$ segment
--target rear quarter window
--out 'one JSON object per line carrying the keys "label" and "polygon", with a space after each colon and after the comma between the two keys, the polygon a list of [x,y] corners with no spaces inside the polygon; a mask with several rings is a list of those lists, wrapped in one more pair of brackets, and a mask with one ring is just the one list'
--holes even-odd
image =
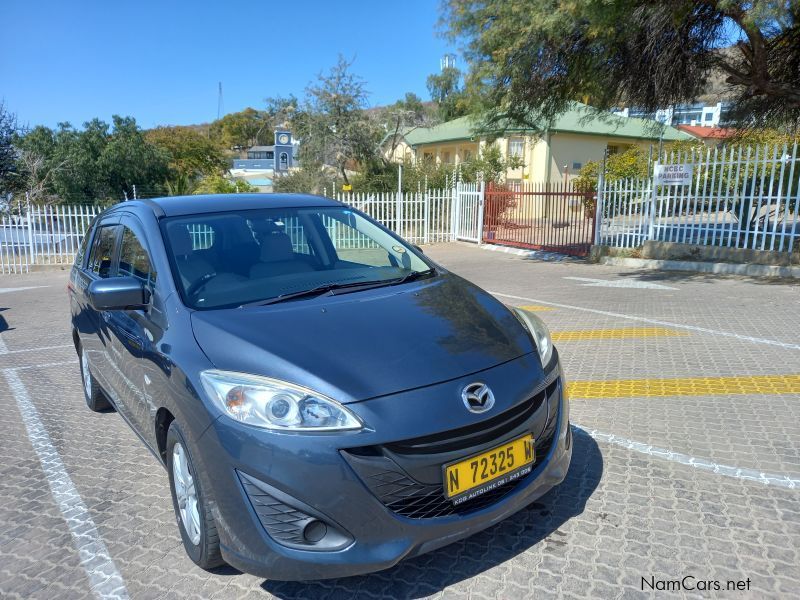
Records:
{"label": "rear quarter window", "polygon": [[94,235],[92,247],[87,266],[87,270],[102,278],[108,278],[111,274],[113,257],[115,248],[116,241],[117,225],[111,225],[109,226],[100,226]]}
{"label": "rear quarter window", "polygon": [[94,228],[90,226],[87,230],[81,242],[77,253],[75,258],[74,265],[79,268],[83,267],[87,249],[89,242],[92,237],[92,235]]}

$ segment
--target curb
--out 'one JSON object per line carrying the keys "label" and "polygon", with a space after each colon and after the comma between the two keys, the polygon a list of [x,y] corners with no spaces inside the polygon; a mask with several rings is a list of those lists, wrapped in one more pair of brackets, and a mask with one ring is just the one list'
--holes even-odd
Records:
{"label": "curb", "polygon": [[[558,262],[563,261],[570,261],[585,262],[585,258],[539,250],[529,250],[494,244],[483,243],[476,246],[485,250],[503,253],[530,259],[536,259],[546,261]],[[470,246],[475,247],[475,244],[470,243]]]}
{"label": "curb", "polygon": [[72,263],[66,264],[35,264],[29,265],[29,273],[53,272],[56,271],[69,271],[72,267]]}
{"label": "curb", "polygon": [[715,274],[778,278],[800,279],[800,267],[713,262],[665,260],[613,257],[601,257],[598,262],[603,265],[628,267],[655,270],[686,271]]}

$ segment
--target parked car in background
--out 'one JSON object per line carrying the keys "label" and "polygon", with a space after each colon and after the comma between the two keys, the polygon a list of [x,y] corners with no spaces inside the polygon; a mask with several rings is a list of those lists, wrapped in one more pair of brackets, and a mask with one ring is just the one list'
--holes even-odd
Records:
{"label": "parked car in background", "polygon": [[572,452],[563,374],[547,328],[534,314],[509,308],[484,291],[431,261],[420,251],[357,210],[329,199],[302,195],[241,194],[138,200],[116,205],[97,216],[76,258],[69,284],[73,336],[88,406],[94,411],[114,407],[168,471],[177,522],[186,551],[195,563],[206,569],[226,564],[270,579],[307,580],[371,572],[469,536],[522,509],[564,479]]}

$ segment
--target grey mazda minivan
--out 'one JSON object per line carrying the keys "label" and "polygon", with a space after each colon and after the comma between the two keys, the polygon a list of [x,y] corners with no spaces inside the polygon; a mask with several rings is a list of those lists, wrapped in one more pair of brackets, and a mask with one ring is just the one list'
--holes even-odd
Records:
{"label": "grey mazda minivan", "polygon": [[507,307],[476,286],[434,263],[419,250],[359,211],[327,198],[303,195],[242,194],[164,198],[123,202],[98,215],[87,233],[71,273],[69,285],[73,333],[87,405],[93,410],[115,409],[167,469],[178,528],[188,555],[204,569],[227,563],[243,571],[278,580],[309,580],[373,572],[473,534],[519,511],[564,479],[572,453],[563,375],[547,328],[533,313]]}

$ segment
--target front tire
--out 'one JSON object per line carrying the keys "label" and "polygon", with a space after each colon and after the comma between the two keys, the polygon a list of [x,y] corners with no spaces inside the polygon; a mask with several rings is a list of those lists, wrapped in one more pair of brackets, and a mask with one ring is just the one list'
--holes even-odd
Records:
{"label": "front tire", "polygon": [[177,423],[173,421],[168,429],[166,453],[168,471],[173,504],[180,533],[186,552],[193,562],[202,568],[208,570],[225,564],[221,556],[218,532],[195,470],[194,463],[184,437]]}
{"label": "front tire", "polygon": [[86,403],[89,409],[95,412],[100,412],[113,408],[102,389],[92,374],[88,358],[88,354],[81,345],[78,350],[83,388]]}

